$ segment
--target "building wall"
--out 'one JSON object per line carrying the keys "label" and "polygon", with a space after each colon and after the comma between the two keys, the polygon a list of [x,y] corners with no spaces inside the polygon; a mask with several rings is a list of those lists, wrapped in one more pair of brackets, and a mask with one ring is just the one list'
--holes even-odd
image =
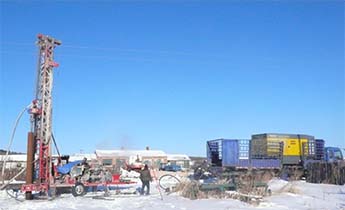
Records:
{"label": "building wall", "polygon": [[[26,155],[8,155],[6,162],[5,170],[6,169],[12,169],[21,168],[26,166]],[[0,161],[1,169],[4,161],[6,157],[6,155],[0,155]]]}
{"label": "building wall", "polygon": [[[132,157],[119,157],[110,156],[106,157],[99,157],[98,159],[101,165],[106,168],[112,171],[113,172],[119,172],[121,167],[125,167],[127,163],[128,164],[131,164],[130,160],[134,160],[133,159]],[[140,159],[141,163],[146,164],[150,167],[157,169],[158,169],[161,163],[167,163],[167,157],[162,157],[141,157]]]}
{"label": "building wall", "polygon": [[161,156],[163,157],[142,157],[142,163],[146,164],[150,167],[154,168],[155,169],[159,169],[160,165],[166,163],[167,163],[167,157],[165,156]]}
{"label": "building wall", "polygon": [[185,169],[189,169],[191,164],[189,163],[192,161],[188,160],[169,160],[168,163],[169,161],[171,165],[178,165]]}
{"label": "building wall", "polygon": [[100,164],[101,165],[105,168],[110,170],[113,173],[119,173],[121,167],[125,167],[126,163],[128,164],[129,160],[129,157],[115,157],[111,156],[113,157],[99,157],[98,160]]}

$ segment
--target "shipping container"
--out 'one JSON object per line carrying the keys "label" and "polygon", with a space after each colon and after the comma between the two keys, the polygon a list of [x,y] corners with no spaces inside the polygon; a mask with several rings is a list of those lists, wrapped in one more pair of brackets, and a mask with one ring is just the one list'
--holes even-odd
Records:
{"label": "shipping container", "polygon": [[221,166],[235,167],[239,164],[239,160],[248,160],[249,158],[249,140],[227,139],[217,139],[213,140],[207,141],[207,158],[208,160],[212,165]]}
{"label": "shipping container", "polygon": [[214,140],[207,141],[207,157],[209,162],[213,165],[221,166],[225,167],[244,168],[280,168],[281,161],[277,158],[265,159],[250,159],[250,140],[230,139],[218,139]]}
{"label": "shipping container", "polygon": [[259,135],[254,135],[252,136],[251,145],[251,149],[250,153],[252,158],[278,158],[281,156],[282,146],[282,140],[278,138],[268,136],[267,134],[263,134]]}

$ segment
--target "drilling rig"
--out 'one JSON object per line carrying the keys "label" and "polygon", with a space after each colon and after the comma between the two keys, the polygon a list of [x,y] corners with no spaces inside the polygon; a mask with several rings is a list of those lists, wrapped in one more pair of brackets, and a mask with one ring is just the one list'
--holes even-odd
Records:
{"label": "drilling rig", "polygon": [[53,69],[59,65],[53,60],[55,47],[61,45],[61,41],[45,35],[39,34],[37,44],[39,51],[38,55],[37,78],[35,93],[35,98],[32,102],[29,109],[31,125],[31,129],[28,133],[27,150],[26,183],[21,186],[21,192],[25,192],[25,199],[30,200],[34,198],[34,194],[38,193],[43,198],[53,197],[58,189],[70,190],[74,196],[84,196],[90,188],[95,189],[101,185],[105,190],[111,187],[118,190],[119,185],[127,189],[131,188],[136,192],[135,186],[136,182],[129,179],[121,178],[119,174],[111,174],[109,171],[97,165],[91,166],[87,164],[85,157],[83,161],[75,161],[68,163],[68,159],[65,165],[60,164],[61,157],[57,148],[57,152],[59,156],[58,163],[54,164],[52,153],[52,141],[56,145],[52,131],[52,100],[53,78]]}
{"label": "drilling rig", "polygon": [[22,186],[22,191],[25,192],[25,197],[29,200],[33,198],[32,192],[39,192],[44,195],[48,195],[51,186],[54,182],[52,171],[52,163],[51,159],[52,155],[51,147],[52,137],[52,100],[53,78],[53,69],[59,65],[53,60],[55,47],[62,44],[60,40],[44,35],[38,34],[37,38],[38,38],[37,44],[39,52],[38,55],[37,76],[35,92],[35,98],[32,103],[29,111],[31,123],[31,129],[28,133],[27,159],[26,180],[26,184]]}

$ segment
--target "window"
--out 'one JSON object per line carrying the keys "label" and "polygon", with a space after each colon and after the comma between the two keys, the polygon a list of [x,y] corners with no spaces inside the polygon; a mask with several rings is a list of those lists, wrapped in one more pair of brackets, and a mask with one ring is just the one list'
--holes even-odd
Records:
{"label": "window", "polygon": [[337,150],[333,152],[333,155],[334,159],[338,160],[342,160],[343,158],[340,150]]}
{"label": "window", "polygon": [[112,159],[103,159],[102,161],[102,165],[107,166],[112,165]]}

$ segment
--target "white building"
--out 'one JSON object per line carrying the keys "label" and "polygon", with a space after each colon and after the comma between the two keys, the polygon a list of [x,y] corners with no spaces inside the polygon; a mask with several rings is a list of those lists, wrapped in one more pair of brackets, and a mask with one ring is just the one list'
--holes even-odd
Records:
{"label": "white building", "polygon": [[190,160],[189,156],[182,154],[168,154],[167,157],[167,162],[170,164],[174,165],[178,165],[185,169],[189,169],[191,164],[191,158]]}
{"label": "white building", "polygon": [[[114,171],[119,171],[119,169],[127,164],[129,165],[134,164],[140,162],[148,165],[157,169],[163,165],[170,164],[179,165],[183,168],[187,169],[190,168],[191,160],[187,155],[179,154],[167,154],[161,150],[151,150],[148,149],[144,150],[97,150],[92,154],[74,154],[69,156],[69,161],[83,160],[86,157],[90,165],[102,165]],[[16,154],[14,155],[8,155],[8,158],[6,162],[6,169],[12,169],[24,167],[26,166],[26,154]],[[0,155],[0,166],[4,159],[5,159],[5,155]],[[53,155],[53,161],[57,162],[57,155]]]}
{"label": "white building", "polygon": [[160,165],[167,162],[167,157],[166,153],[160,150],[96,150],[96,155],[98,160],[100,160],[103,166],[113,167],[113,170],[118,170],[120,166],[121,167],[126,164],[135,164],[136,162],[140,162],[148,165],[155,168],[159,168]]}
{"label": "white building", "polygon": [[6,157],[6,155],[0,155],[0,159],[1,167],[6,158],[6,164],[5,168],[8,169],[12,169],[25,167],[26,165],[26,161],[27,157],[26,154],[12,154],[7,156],[7,160]]}

